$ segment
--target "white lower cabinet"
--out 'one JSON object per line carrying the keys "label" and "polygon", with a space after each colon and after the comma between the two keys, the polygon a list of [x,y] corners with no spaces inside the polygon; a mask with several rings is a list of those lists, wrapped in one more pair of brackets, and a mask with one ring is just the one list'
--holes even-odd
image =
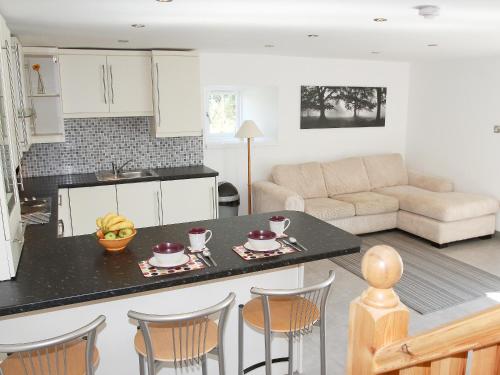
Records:
{"label": "white lower cabinet", "polygon": [[116,189],[118,208],[118,213],[132,220],[137,228],[162,225],[161,192],[160,181],[153,181],[151,182],[146,182],[123,184],[116,185]]}
{"label": "white lower cabinet", "polygon": [[72,229],[71,216],[70,204],[69,197],[69,188],[58,189],[58,230],[57,237],[69,237],[73,235]]}
{"label": "white lower cabinet", "polygon": [[117,212],[116,188],[115,185],[108,185],[104,186],[100,186],[76,188],[69,189],[69,194],[72,228],[73,236],[92,233],[96,231],[96,218],[104,215],[110,212]]}
{"label": "white lower cabinet", "polygon": [[214,219],[217,218],[217,197],[216,180],[213,176],[206,178],[198,178],[182,180],[161,181],[162,198],[163,220],[164,225],[169,224],[193,221]]}

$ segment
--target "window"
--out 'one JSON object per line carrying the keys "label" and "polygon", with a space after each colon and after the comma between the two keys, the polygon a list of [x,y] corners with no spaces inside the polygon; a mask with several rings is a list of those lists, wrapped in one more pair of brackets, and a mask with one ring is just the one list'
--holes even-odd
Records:
{"label": "window", "polygon": [[240,122],[239,92],[232,90],[208,90],[206,96],[207,138],[214,140],[226,138],[233,138],[239,126]]}

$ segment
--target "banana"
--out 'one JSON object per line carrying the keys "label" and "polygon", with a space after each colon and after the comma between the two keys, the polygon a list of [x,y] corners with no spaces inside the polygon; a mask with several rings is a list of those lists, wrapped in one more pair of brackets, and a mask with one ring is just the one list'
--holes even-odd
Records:
{"label": "banana", "polygon": [[108,227],[108,223],[112,218],[118,216],[114,213],[108,213],[107,216],[106,214],[102,220],[102,225],[104,228]]}
{"label": "banana", "polygon": [[98,228],[102,229],[102,219],[103,221],[102,217],[100,217],[96,219],[96,224]]}
{"label": "banana", "polygon": [[125,217],[121,216],[117,215],[119,216],[112,217],[109,221],[108,219],[107,224],[106,222],[107,227],[112,227],[112,226],[124,221],[128,221],[127,220]]}
{"label": "banana", "polygon": [[127,229],[129,228],[132,229],[134,228],[134,224],[130,221],[123,221],[111,226],[107,227],[108,231],[114,231],[118,230]]}

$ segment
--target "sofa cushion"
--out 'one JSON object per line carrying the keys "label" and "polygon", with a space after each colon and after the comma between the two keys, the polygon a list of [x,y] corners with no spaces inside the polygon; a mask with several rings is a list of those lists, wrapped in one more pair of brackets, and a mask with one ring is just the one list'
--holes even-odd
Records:
{"label": "sofa cushion", "polygon": [[327,191],[329,197],[341,194],[361,192],[370,190],[370,184],[362,158],[358,157],[353,157],[325,163],[321,164],[323,171]]}
{"label": "sofa cushion", "polygon": [[376,155],[364,157],[363,160],[370,183],[372,189],[391,186],[404,185],[408,185],[408,173],[402,157],[400,154],[384,154],[380,155]]}
{"label": "sofa cushion", "polygon": [[272,175],[273,181],[277,184],[285,187],[295,192],[303,198],[326,198],[328,195],[326,189],[322,170],[320,164],[316,162],[312,162],[308,163],[291,165],[277,165],[272,170]]}
{"label": "sofa cushion", "polygon": [[374,192],[359,192],[361,193],[344,194],[335,196],[335,199],[350,203],[354,205],[356,214],[358,216],[378,214],[386,213],[397,212],[399,208],[399,204],[398,199],[391,196],[379,194]]}
{"label": "sofa cushion", "polygon": [[403,210],[438,220],[448,222],[462,220],[492,214],[498,212],[498,200],[486,196],[473,194],[454,192],[434,192],[416,187],[405,185],[407,186],[396,186],[376,189],[377,192],[395,197],[399,200],[400,209]]}
{"label": "sofa cushion", "polygon": [[355,210],[354,205],[349,203],[329,198],[312,198],[310,199],[305,199],[305,212],[315,217],[326,221],[343,218],[355,216]]}

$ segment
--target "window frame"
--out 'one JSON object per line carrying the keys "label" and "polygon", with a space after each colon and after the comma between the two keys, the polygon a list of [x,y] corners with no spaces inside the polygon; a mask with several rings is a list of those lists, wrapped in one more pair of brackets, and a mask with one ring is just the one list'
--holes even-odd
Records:
{"label": "window frame", "polygon": [[[204,93],[204,136],[206,144],[240,143],[238,139],[234,137],[241,123],[242,108],[241,107],[241,90],[233,87],[215,86],[210,86],[205,88]],[[214,134],[210,132],[210,120],[208,115],[209,105],[209,95],[214,92],[231,93],[235,95],[236,109],[236,122],[234,132]]]}

